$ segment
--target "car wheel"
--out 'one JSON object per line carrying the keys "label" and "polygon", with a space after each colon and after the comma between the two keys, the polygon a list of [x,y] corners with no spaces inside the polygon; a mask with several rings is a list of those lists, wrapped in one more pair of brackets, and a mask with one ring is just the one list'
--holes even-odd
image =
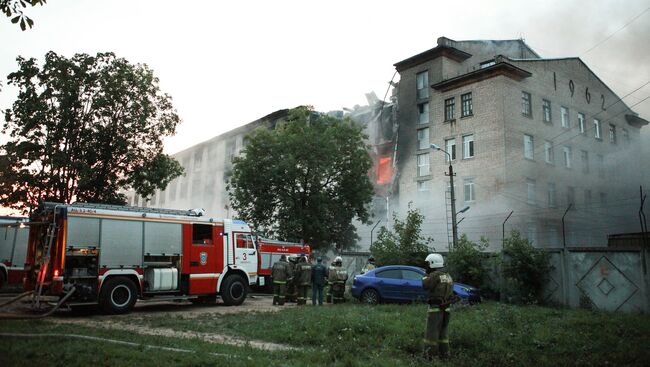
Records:
{"label": "car wheel", "polygon": [[123,314],[131,311],[137,299],[137,288],[131,279],[124,277],[115,277],[107,280],[103,285],[100,294],[100,305],[103,311],[109,314]]}
{"label": "car wheel", "polygon": [[379,303],[380,301],[380,297],[377,291],[373,289],[367,289],[362,292],[361,297],[361,301],[364,303],[371,305],[375,305]]}
{"label": "car wheel", "polygon": [[247,295],[247,286],[241,276],[235,274],[227,277],[222,285],[221,290],[221,297],[226,305],[230,306],[235,305],[241,305],[244,301]]}

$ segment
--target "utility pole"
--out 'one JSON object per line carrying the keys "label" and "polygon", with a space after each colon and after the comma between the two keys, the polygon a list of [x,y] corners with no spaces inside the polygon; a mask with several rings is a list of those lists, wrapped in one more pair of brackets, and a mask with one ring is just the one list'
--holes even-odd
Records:
{"label": "utility pole", "polygon": [[566,249],[565,230],[565,222],[564,220],[566,215],[571,208],[573,204],[571,203],[570,203],[562,217],[562,228],[563,244],[563,248]]}
{"label": "utility pole", "polygon": [[451,163],[451,156],[447,152],[443,150],[449,157],[450,164],[449,165],[449,172],[444,174],[449,176],[450,184],[451,207],[452,215],[452,246],[454,249],[457,245],[458,240],[457,225],[456,217],[455,196],[455,191],[453,179],[454,177],[453,167]]}
{"label": "utility pole", "polygon": [[502,250],[504,249],[505,241],[505,225],[506,223],[513,213],[512,209],[511,211],[506,218],[502,224]]}

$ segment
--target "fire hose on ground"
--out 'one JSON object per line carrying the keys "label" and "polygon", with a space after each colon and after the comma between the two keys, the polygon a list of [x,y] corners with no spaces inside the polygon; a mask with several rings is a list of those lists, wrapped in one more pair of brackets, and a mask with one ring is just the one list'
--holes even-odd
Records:
{"label": "fire hose on ground", "polygon": [[[61,307],[75,292],[75,288],[72,288],[54,307],[45,313],[36,315],[26,315],[7,313],[0,314],[0,319],[36,319],[48,317]],[[22,294],[6,302],[0,306],[1,307],[8,305],[17,301],[22,298],[26,297],[28,295],[33,293],[33,291],[29,291]]]}

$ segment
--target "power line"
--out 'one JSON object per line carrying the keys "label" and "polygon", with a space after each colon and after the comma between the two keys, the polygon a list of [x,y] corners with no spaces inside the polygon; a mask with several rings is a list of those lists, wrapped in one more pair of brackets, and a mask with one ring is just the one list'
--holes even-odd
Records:
{"label": "power line", "polygon": [[626,23],[620,28],[608,36],[586,51],[579,56],[583,56],[607,41],[616,34],[628,26],[637,19],[650,10],[650,6],[643,11],[641,13],[634,17]]}

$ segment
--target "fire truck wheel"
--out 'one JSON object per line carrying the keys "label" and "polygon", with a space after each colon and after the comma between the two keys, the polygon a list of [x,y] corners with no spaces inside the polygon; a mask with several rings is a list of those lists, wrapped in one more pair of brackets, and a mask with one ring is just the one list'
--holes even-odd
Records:
{"label": "fire truck wheel", "polygon": [[237,305],[241,305],[244,301],[246,297],[247,293],[247,286],[243,278],[240,275],[234,274],[227,277],[222,285],[221,297],[226,305],[230,306]]}
{"label": "fire truck wheel", "polygon": [[103,284],[100,295],[100,304],[103,311],[109,314],[121,314],[130,312],[134,305],[137,299],[137,289],[133,281],[125,277],[115,277],[109,279]]}

